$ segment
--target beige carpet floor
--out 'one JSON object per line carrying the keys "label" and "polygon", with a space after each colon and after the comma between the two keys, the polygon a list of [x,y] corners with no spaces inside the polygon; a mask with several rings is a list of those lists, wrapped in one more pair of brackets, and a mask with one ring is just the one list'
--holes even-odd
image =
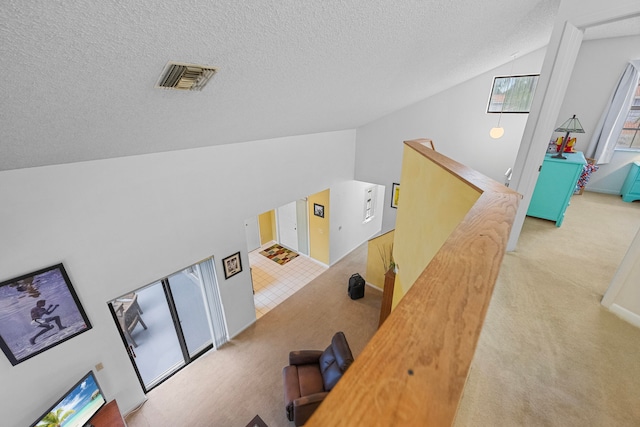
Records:
{"label": "beige carpet floor", "polygon": [[[624,204],[619,197],[586,192],[573,198],[562,227],[558,228],[550,221],[527,218],[517,250],[505,257],[456,419],[456,426],[640,426],[640,330],[619,319],[600,305],[600,300],[640,225],[640,202]],[[170,426],[244,426],[258,413],[270,427],[288,426],[283,407],[281,370],[291,349],[326,347],[334,331],[343,329],[357,357],[377,326],[381,294],[367,286],[365,299],[352,301],[346,295],[346,284],[352,272],[365,272],[366,247],[361,247],[266,315],[220,350],[207,354],[149,393],[147,402],[127,419],[129,427]]]}
{"label": "beige carpet floor", "polygon": [[127,417],[128,427],[188,427],[236,426],[243,427],[258,414],[269,427],[292,426],[286,419],[283,396],[282,368],[288,363],[289,350],[327,348],[335,331],[343,331],[355,356],[359,354],[377,329],[382,293],[367,285],[364,299],[352,300],[347,295],[348,278],[355,272],[365,273],[367,248],[364,244],[261,318],[218,351],[209,352],[147,394],[148,399],[141,408]]}
{"label": "beige carpet floor", "polygon": [[640,203],[625,203],[617,196],[585,192],[579,196],[573,196],[562,226],[557,229],[553,222],[527,217],[517,250],[505,256],[459,409],[456,426],[640,426],[640,330],[619,319],[600,305],[600,301],[640,225]]}

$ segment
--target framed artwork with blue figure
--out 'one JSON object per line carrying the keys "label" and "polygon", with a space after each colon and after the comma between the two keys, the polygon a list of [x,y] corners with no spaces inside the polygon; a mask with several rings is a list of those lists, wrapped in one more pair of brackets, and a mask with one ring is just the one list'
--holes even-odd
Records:
{"label": "framed artwork with blue figure", "polygon": [[11,363],[15,365],[24,361],[88,330],[92,327],[62,263],[1,282],[0,285],[0,347]]}

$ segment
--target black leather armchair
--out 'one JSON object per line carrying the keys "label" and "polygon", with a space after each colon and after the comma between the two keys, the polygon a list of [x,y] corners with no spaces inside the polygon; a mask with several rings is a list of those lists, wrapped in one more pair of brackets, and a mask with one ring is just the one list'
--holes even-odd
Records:
{"label": "black leather armchair", "polygon": [[307,421],[354,360],[350,349],[343,332],[337,332],[332,339],[331,345],[323,351],[315,350],[292,351],[289,355],[289,365],[283,369],[284,390],[287,418],[295,423],[295,426],[301,426]]}

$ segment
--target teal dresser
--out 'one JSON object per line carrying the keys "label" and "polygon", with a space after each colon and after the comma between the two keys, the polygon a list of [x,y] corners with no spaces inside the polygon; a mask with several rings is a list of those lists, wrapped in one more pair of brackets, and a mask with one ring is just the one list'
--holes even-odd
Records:
{"label": "teal dresser", "polygon": [[587,162],[582,152],[564,153],[566,160],[552,158],[557,153],[550,153],[546,154],[534,191],[527,213],[530,216],[555,221],[557,228],[561,226],[571,197],[575,191],[577,182]]}
{"label": "teal dresser", "polygon": [[636,200],[640,200],[640,162],[636,161],[631,164],[631,167],[623,185],[621,190],[622,200],[626,202],[632,202]]}

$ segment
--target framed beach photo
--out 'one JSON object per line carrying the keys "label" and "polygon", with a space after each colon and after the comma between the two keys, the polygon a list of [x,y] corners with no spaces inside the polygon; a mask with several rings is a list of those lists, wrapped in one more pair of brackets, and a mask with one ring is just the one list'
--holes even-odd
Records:
{"label": "framed beach photo", "polygon": [[240,251],[234,254],[223,259],[222,261],[225,277],[227,279],[238,273],[242,271],[242,267],[240,255]]}
{"label": "framed beach photo", "polygon": [[11,363],[15,365],[49,349],[92,328],[63,265],[58,264],[0,283],[0,347]]}

